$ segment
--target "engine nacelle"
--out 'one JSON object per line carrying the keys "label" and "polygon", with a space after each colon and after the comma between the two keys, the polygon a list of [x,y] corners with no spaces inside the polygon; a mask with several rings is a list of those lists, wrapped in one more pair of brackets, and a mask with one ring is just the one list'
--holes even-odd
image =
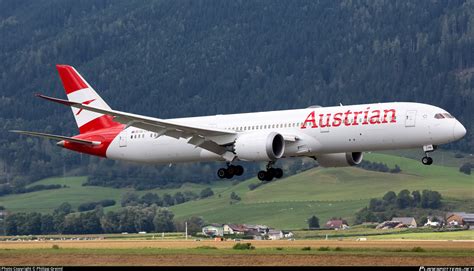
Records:
{"label": "engine nacelle", "polygon": [[351,152],[347,153],[340,153],[322,154],[317,156],[317,160],[319,164],[323,167],[340,167],[353,166],[357,165],[361,163],[363,159],[363,153],[361,152]]}
{"label": "engine nacelle", "polygon": [[284,139],[282,135],[276,132],[255,132],[251,133],[246,133],[239,136],[236,140],[234,144],[234,150],[237,156],[240,160],[247,161],[273,161],[282,157],[285,149],[285,143]]}

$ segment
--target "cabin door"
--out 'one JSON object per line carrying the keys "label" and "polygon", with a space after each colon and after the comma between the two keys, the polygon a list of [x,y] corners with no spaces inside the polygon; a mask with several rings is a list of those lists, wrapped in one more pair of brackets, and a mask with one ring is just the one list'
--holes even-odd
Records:
{"label": "cabin door", "polygon": [[119,147],[126,147],[127,145],[127,134],[126,130],[123,130],[119,135]]}
{"label": "cabin door", "polygon": [[405,127],[415,127],[416,117],[417,110],[410,110],[406,112]]}

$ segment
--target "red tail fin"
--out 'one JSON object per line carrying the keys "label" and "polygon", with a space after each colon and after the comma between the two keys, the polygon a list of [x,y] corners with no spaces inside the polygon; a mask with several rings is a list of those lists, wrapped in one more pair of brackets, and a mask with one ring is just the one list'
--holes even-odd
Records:
{"label": "red tail fin", "polygon": [[[111,109],[107,104],[72,66],[64,65],[56,65],[57,69],[62,82],[69,101],[79,102],[92,105],[96,107],[107,109]],[[119,123],[114,122],[111,116],[101,114],[71,107],[78,127],[81,134],[93,131],[120,125]]]}

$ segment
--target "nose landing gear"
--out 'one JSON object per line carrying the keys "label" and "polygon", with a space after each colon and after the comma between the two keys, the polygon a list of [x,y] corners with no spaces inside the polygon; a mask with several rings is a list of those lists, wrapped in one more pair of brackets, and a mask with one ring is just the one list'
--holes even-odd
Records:
{"label": "nose landing gear", "polygon": [[275,168],[271,167],[273,166],[275,162],[273,161],[269,161],[266,167],[267,169],[266,171],[262,171],[264,170],[258,172],[257,177],[260,181],[270,181],[274,178],[280,179],[283,175],[283,170],[280,168]]}
{"label": "nose landing gear", "polygon": [[244,170],[244,169],[242,166],[238,165],[236,166],[229,163],[227,164],[227,168],[220,168],[217,172],[218,177],[222,179],[226,178],[229,179],[233,178],[235,176],[240,176],[243,174]]}
{"label": "nose landing gear", "polygon": [[425,155],[421,160],[424,165],[431,165],[433,163],[433,159],[427,155],[429,154],[429,153],[434,151],[436,148],[436,146],[430,145],[426,145],[422,147],[425,153]]}
{"label": "nose landing gear", "polygon": [[430,157],[426,156],[421,159],[423,160],[421,160],[424,165],[431,165],[433,163],[433,159]]}

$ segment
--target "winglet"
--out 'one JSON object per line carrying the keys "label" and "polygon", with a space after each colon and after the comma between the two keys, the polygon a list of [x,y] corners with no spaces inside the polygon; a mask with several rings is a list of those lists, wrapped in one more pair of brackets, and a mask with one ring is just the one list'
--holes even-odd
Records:
{"label": "winglet", "polygon": [[42,94],[37,93],[35,96],[50,101],[62,104],[69,106],[74,106],[72,105],[81,104],[79,103],[70,101],[57,98],[46,96]]}

